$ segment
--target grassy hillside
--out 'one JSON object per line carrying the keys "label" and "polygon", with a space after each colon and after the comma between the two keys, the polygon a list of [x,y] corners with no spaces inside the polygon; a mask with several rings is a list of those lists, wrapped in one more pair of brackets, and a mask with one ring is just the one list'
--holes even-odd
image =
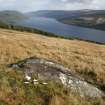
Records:
{"label": "grassy hillside", "polygon": [[24,80],[23,73],[20,71],[15,71],[10,69],[6,67],[6,64],[11,64],[29,57],[36,56],[36,57],[49,59],[65,66],[76,72],[82,76],[88,81],[96,85],[100,88],[105,91],[105,45],[100,45],[87,42],[83,41],[74,40],[70,40],[58,38],[49,37],[40,35],[41,34],[33,34],[31,33],[14,31],[10,30],[0,29],[0,101],[1,105],[104,105],[105,103],[101,100],[82,99],[77,95],[72,95],[74,94],[68,95],[68,94],[64,88],[53,83],[52,82],[50,86],[45,87],[41,86],[38,86],[38,88],[34,87],[30,84],[30,87],[24,86],[23,81]]}
{"label": "grassy hillside", "polygon": [[64,23],[67,24],[77,25],[78,26],[90,28],[102,30],[105,30],[105,15],[98,15],[100,16],[97,15],[93,16],[95,15],[91,16],[93,15],[89,16],[85,16],[76,18],[72,18],[71,20],[71,18],[59,20],[59,21]]}
{"label": "grassy hillside", "polygon": [[93,80],[98,82],[98,83],[102,82],[101,83],[105,84],[105,61],[105,45],[100,45],[87,42],[83,41],[73,40],[69,40],[57,38],[53,38],[44,36],[37,34],[28,33],[24,32],[19,32],[15,31],[7,30],[0,29],[0,64],[7,64],[15,62],[29,57],[36,56],[42,58],[50,59],[63,65],[81,74],[86,77],[90,79],[93,78]]}

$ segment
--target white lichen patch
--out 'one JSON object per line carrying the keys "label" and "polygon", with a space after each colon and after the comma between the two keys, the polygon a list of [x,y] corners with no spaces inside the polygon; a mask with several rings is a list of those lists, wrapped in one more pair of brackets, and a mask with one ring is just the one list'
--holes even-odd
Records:
{"label": "white lichen patch", "polygon": [[72,84],[73,82],[74,81],[70,79],[68,82],[68,84]]}
{"label": "white lichen patch", "polygon": [[67,79],[65,74],[61,73],[59,75],[60,81],[61,79],[62,84],[67,85]]}

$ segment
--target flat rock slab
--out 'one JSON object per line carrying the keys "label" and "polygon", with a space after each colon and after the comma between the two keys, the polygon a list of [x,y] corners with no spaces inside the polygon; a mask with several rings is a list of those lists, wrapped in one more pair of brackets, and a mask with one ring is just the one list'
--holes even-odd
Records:
{"label": "flat rock slab", "polygon": [[100,98],[105,96],[105,94],[99,89],[83,80],[69,69],[64,67],[63,66],[58,64],[44,59],[34,58],[29,58],[15,64],[12,64],[10,65],[12,68],[19,69],[23,70],[27,75],[32,76],[33,74],[37,75],[39,79],[47,81],[45,80],[53,80],[60,83],[64,85],[65,87],[70,88],[71,91],[76,93],[80,94],[81,97],[85,97],[96,98],[96,97]]}

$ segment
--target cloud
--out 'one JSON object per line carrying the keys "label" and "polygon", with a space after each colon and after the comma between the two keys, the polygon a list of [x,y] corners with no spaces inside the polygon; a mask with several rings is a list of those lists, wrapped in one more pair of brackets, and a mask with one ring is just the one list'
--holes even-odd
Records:
{"label": "cloud", "polygon": [[85,9],[105,9],[105,0],[0,0],[0,10],[4,10],[4,9],[8,10],[12,10],[27,11],[42,10],[52,9],[53,10],[70,10]]}
{"label": "cloud", "polygon": [[0,0],[0,10],[7,9],[9,9],[10,6],[10,8],[15,4],[16,0]]}
{"label": "cloud", "polygon": [[5,5],[3,6],[14,3],[17,1],[15,0],[0,0],[0,5]]}

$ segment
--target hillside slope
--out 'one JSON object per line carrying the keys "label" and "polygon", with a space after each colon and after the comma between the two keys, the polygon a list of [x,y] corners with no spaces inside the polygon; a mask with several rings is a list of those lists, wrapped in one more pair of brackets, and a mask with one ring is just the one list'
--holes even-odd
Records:
{"label": "hillside slope", "polygon": [[85,17],[87,16],[83,17],[81,17],[72,19],[68,18],[69,19],[63,19],[59,21],[65,24],[74,25],[75,25],[83,27],[92,28],[94,29],[105,30],[105,15],[103,16],[99,15],[101,16],[91,16],[93,15],[89,16]]}
{"label": "hillside slope", "polygon": [[[36,105],[45,105],[40,103],[48,102],[48,97],[50,98],[49,102],[50,104],[47,103],[46,105],[59,105],[65,100],[69,103],[83,105],[95,105],[98,103],[98,105],[105,105],[102,101],[96,103],[96,101],[91,103],[82,99],[77,96],[76,95],[74,100],[74,96],[71,96],[69,100],[67,96],[67,92],[60,87],[59,88],[59,85],[57,89],[54,88],[58,85],[51,85],[51,87],[47,87],[39,86],[39,89],[34,87],[30,85],[29,87],[23,86],[22,81],[25,79],[20,71],[14,71],[6,67],[6,64],[17,63],[15,62],[19,61],[35,56],[35,57],[48,59],[63,65],[69,68],[80,75],[81,76],[88,82],[98,87],[105,92],[105,45],[100,45],[78,40],[70,40],[58,38],[49,37],[40,35],[41,34],[33,34],[31,33],[14,31],[10,30],[0,29],[0,79],[0,100],[3,104],[5,102],[10,104],[8,105],[34,105],[34,102],[36,102],[33,98],[34,96],[37,101]],[[63,105],[70,105],[66,103],[66,104],[61,104]],[[16,94],[13,93],[17,91],[18,91]],[[55,100],[56,104],[53,103]],[[58,90],[62,90],[62,92],[60,91]],[[3,105],[7,105],[9,104],[5,104]],[[18,87],[18,90],[17,89],[16,87]],[[36,92],[36,94],[33,93]],[[40,95],[43,94],[45,95]]]}
{"label": "hillside slope", "polygon": [[61,19],[62,20],[63,19],[67,19],[72,18],[70,19],[74,18],[78,18],[82,16],[92,16],[90,15],[94,16],[92,15],[97,16],[99,15],[100,17],[100,15],[103,16],[101,15],[105,16],[104,13],[105,15],[105,10],[89,10],[85,9],[87,10],[84,9],[82,10],[74,10],[68,11],[64,10],[66,11],[62,10],[44,10],[33,12],[35,11],[31,12],[25,14],[32,17],[38,16],[41,17],[54,18],[58,20]]}
{"label": "hillside slope", "polygon": [[100,45],[87,42],[83,41],[73,40],[69,40],[57,38],[53,38],[31,33],[21,32],[9,30],[6,30],[0,29],[0,64],[8,64],[13,63],[20,60],[34,56],[41,58],[51,59],[52,60],[58,63],[62,64],[67,67],[83,75],[84,76],[85,74],[85,78],[89,78],[91,77],[90,81],[92,82],[92,80],[98,82],[99,84],[101,80],[101,83],[105,84],[105,58],[105,45]]}

